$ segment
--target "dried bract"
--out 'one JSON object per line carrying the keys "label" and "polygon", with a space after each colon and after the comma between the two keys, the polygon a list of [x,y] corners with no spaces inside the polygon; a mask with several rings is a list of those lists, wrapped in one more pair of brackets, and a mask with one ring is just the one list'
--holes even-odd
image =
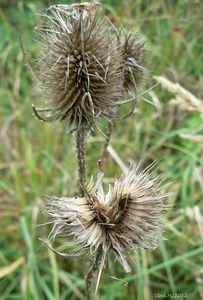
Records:
{"label": "dried bract", "polygon": [[122,57],[122,52],[119,44],[116,35],[112,33],[112,27],[106,18],[100,18],[98,5],[79,5],[59,5],[51,6],[45,15],[43,15],[44,23],[36,29],[40,36],[41,53],[38,58],[37,71],[38,80],[37,89],[42,100],[35,112],[42,118],[48,121],[58,120],[63,121],[69,121],[71,130],[77,129],[82,126],[90,128],[94,124],[95,120],[99,116],[110,121],[114,116],[118,100],[121,98],[123,87],[123,71],[121,67]]}
{"label": "dried bract", "polygon": [[164,227],[162,220],[163,213],[167,210],[167,206],[166,201],[169,195],[161,194],[160,178],[152,178],[150,168],[140,171],[139,168],[132,167],[127,174],[122,175],[120,179],[115,181],[114,185],[109,187],[109,191],[105,195],[102,185],[102,180],[103,174],[100,173],[95,184],[91,181],[86,187],[86,193],[85,197],[79,198],[50,198],[48,202],[47,213],[52,217],[53,227],[50,236],[51,239],[60,236],[68,235],[72,237],[78,249],[85,251],[90,255],[94,254],[97,250],[102,251],[103,263],[105,260],[108,252],[112,251],[124,268],[127,273],[131,270],[124,254],[131,249],[142,248],[151,250],[157,247],[161,238]]}

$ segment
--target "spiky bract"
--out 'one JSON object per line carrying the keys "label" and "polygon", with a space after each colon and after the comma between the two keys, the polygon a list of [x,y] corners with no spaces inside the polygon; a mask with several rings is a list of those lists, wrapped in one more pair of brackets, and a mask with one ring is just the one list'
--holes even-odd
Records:
{"label": "spiky bract", "polygon": [[115,114],[116,102],[121,98],[123,87],[123,71],[121,67],[122,55],[122,51],[119,45],[116,35],[112,33],[112,27],[106,18],[100,18],[98,9],[94,9],[89,11],[83,9],[79,6],[71,10],[59,5],[60,6],[52,6],[44,16],[44,23],[37,30],[41,38],[42,51],[38,58],[38,65],[37,69],[38,81],[37,87],[42,100],[41,107],[36,109],[38,113],[44,112],[43,117],[46,121],[59,120],[64,120],[69,121],[71,130],[77,129],[81,126],[91,127],[98,116],[111,120]]}
{"label": "spiky bract", "polygon": [[86,187],[86,195],[82,198],[50,198],[47,210],[48,214],[53,218],[53,228],[50,235],[51,238],[66,234],[72,236],[76,244],[82,249],[92,254],[99,249],[101,249],[104,261],[109,250],[112,250],[126,271],[131,271],[125,257],[125,252],[133,248],[155,249],[159,243],[162,233],[164,227],[161,219],[164,211],[167,209],[166,200],[168,196],[160,194],[159,178],[153,179],[150,173],[150,168],[140,172],[138,168],[132,167],[127,174],[122,175],[120,179],[115,181],[114,185],[109,187],[109,192],[105,194],[102,187],[102,178],[103,174],[100,174],[95,184],[91,181]]}

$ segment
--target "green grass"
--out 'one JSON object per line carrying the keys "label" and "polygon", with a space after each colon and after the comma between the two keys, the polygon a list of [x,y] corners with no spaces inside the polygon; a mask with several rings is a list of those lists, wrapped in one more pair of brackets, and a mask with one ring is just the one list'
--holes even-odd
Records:
{"label": "green grass", "polygon": [[[1,225],[0,246],[0,300],[44,300],[85,299],[85,282],[84,277],[88,269],[87,259],[67,260],[57,257],[39,241],[38,237],[47,237],[49,230],[48,226],[36,226],[47,221],[46,217],[43,213],[44,207],[43,194],[62,196],[69,196],[78,194],[77,179],[77,167],[74,142],[72,137],[66,134],[61,124],[46,124],[36,120],[32,114],[31,104],[33,97],[31,76],[23,66],[23,59],[18,40],[18,31],[22,33],[23,39],[30,61],[34,59],[37,48],[34,38],[33,28],[38,24],[38,11],[47,5],[48,1],[13,1],[13,5],[8,5],[8,1],[0,0],[0,15],[0,133],[1,140],[0,149],[0,221]],[[188,209],[198,205],[202,213],[203,179],[202,144],[182,139],[179,134],[186,133],[191,135],[203,133],[202,119],[199,113],[186,113],[170,107],[168,103],[172,95],[157,86],[152,92],[158,97],[161,108],[157,108],[144,101],[139,101],[137,107],[139,111],[135,116],[117,124],[111,140],[111,145],[127,165],[129,160],[143,161],[144,165],[160,157],[158,172],[168,172],[168,180],[173,182],[171,188],[177,195],[170,201],[174,206],[167,219],[168,228],[165,234],[166,238],[157,250],[152,252],[140,251],[134,255],[135,264],[131,275],[126,275],[120,266],[112,259],[102,278],[97,298],[102,300],[125,299],[154,299],[157,293],[164,295],[179,293],[188,295],[188,299],[203,299],[203,290],[201,285],[202,275],[197,275],[203,263],[203,245],[196,219],[187,215]],[[153,75],[164,75],[173,81],[178,82],[201,99],[203,95],[202,15],[203,9],[201,1],[161,1],[153,0],[135,1],[105,0],[104,5],[109,14],[113,15],[116,24],[142,32],[146,37],[150,49],[148,58],[151,70],[146,82],[140,89],[142,91],[154,84]],[[95,174],[103,138],[97,131],[94,136],[87,139],[87,160],[89,175]],[[105,182],[110,182],[115,175],[121,172],[113,158],[109,157],[105,165]],[[3,268],[8,267],[22,256],[25,261],[14,270],[8,269],[7,276],[3,276]],[[129,107],[124,107],[120,113],[128,112]],[[129,8],[124,4],[129,2]],[[150,96],[146,95],[147,99],[151,100]]]}

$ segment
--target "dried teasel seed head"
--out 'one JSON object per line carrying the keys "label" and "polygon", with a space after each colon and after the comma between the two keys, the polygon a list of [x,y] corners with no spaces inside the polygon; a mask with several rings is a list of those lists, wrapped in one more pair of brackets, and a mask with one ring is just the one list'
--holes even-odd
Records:
{"label": "dried teasel seed head", "polygon": [[37,75],[39,79],[37,85],[38,93],[41,99],[35,111],[38,116],[43,119],[49,121],[57,120],[69,122],[71,130],[75,130],[82,126],[91,128],[94,123],[96,118],[100,116],[108,120],[112,119],[116,110],[117,102],[122,95],[123,85],[123,72],[121,64],[123,58],[121,48],[110,24],[106,18],[100,18],[99,13],[99,5],[83,3],[76,5],[59,5],[51,6],[43,16],[43,22],[41,26],[37,27],[37,31],[40,37],[41,53],[38,58],[37,69]]}
{"label": "dried teasel seed head", "polygon": [[146,48],[144,39],[139,36],[138,34],[129,33],[127,34],[121,34],[120,38],[123,49],[124,65],[124,86],[125,90],[131,93],[136,95],[137,91],[137,87],[147,71],[145,64],[146,64],[146,56],[147,50]]}
{"label": "dried teasel seed head", "polygon": [[52,217],[53,227],[50,236],[51,239],[66,234],[72,237],[77,245],[77,249],[81,249],[89,254],[93,254],[98,250],[102,251],[103,263],[109,251],[113,252],[126,271],[129,272],[130,268],[125,255],[132,249],[142,248],[151,250],[157,247],[161,238],[164,227],[162,221],[163,213],[168,209],[167,202],[168,194],[161,194],[160,177],[152,178],[150,167],[141,172],[138,168],[132,166],[127,174],[122,175],[121,178],[115,181],[114,185],[109,187],[109,191],[105,194],[102,185],[102,180],[103,174],[100,173],[95,184],[91,181],[86,187],[86,193],[85,197],[79,198],[50,198],[48,202],[47,213]]}

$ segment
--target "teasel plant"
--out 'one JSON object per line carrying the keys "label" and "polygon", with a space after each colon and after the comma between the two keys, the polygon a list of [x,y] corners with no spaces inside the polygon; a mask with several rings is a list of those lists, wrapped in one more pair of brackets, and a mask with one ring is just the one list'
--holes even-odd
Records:
{"label": "teasel plant", "polygon": [[[81,193],[80,197],[71,198],[48,197],[46,212],[50,216],[53,227],[47,241],[41,240],[56,253],[65,257],[76,256],[87,254],[92,257],[92,263],[86,279],[87,299],[92,299],[93,288],[95,276],[97,274],[96,290],[97,290],[102,271],[106,264],[109,252],[113,252],[117,259],[121,264],[126,272],[130,272],[130,266],[126,257],[132,251],[139,248],[150,249],[155,249],[160,241],[164,227],[161,218],[167,207],[166,201],[169,195],[161,193],[160,181],[159,177],[153,179],[150,167],[142,171],[134,166],[130,167],[128,172],[115,181],[114,185],[109,187],[109,191],[105,193],[103,189],[102,180],[103,176],[102,169],[113,127],[113,122],[120,121],[134,113],[134,108],[125,116],[118,116],[118,110],[121,105],[133,102],[135,106],[138,97],[143,95],[138,93],[138,85],[145,76],[146,72],[146,51],[145,42],[137,34],[124,32],[113,25],[109,19],[101,14],[101,3],[75,3],[67,5],[53,5],[41,14],[42,22],[36,29],[40,51],[38,52],[34,70],[28,60],[21,37],[20,41],[25,63],[29,69],[35,81],[35,95],[38,100],[32,105],[35,116],[42,121],[47,122],[59,121],[65,123],[68,132],[75,134],[77,152],[79,185]],[[102,157],[99,161],[99,169],[95,183],[91,180],[87,185],[86,174],[85,151],[85,138],[88,132],[98,128],[99,120],[104,120],[108,122],[109,128],[105,138]],[[70,254],[57,252],[50,244],[56,237],[67,234],[72,238],[76,246],[75,252]]]}
{"label": "teasel plant", "polygon": [[[50,221],[53,225],[49,237],[48,242],[43,242],[56,253],[65,257],[80,256],[86,255],[93,258],[92,264],[86,279],[87,299],[92,299],[94,279],[97,275],[95,294],[97,291],[102,271],[107,262],[108,254],[113,253],[119,262],[127,273],[131,272],[131,268],[128,261],[131,257],[131,253],[141,248],[143,249],[152,250],[156,249],[161,239],[165,226],[163,221],[164,215],[169,207],[167,201],[171,193],[163,193],[163,189],[164,175],[154,176],[154,170],[155,162],[148,167],[142,170],[140,166],[131,165],[126,173],[122,174],[120,178],[115,180],[113,185],[110,185],[107,193],[104,192],[102,181],[104,174],[99,170],[95,183],[92,177],[89,183],[84,185],[84,196],[77,198],[70,198],[64,197],[60,198],[52,197],[48,197],[46,211],[50,218]],[[50,243],[56,238],[61,236],[62,237],[70,236],[75,244],[75,251],[69,254],[65,253],[60,253],[53,249]]]}
{"label": "teasel plant", "polygon": [[82,194],[85,177],[85,148],[84,143],[86,132],[93,129],[97,124],[97,119],[104,119],[111,123],[116,113],[117,102],[121,101],[123,92],[123,72],[122,64],[123,54],[116,36],[111,25],[105,17],[100,17],[100,4],[83,3],[85,4],[60,5],[56,5],[49,7],[46,13],[41,13],[42,18],[42,22],[36,29],[40,41],[41,49],[37,59],[36,72],[38,79],[35,89],[38,96],[42,101],[38,103],[38,107],[33,107],[36,116],[43,121],[61,121],[65,122],[69,132],[75,132],[79,166],[79,178]]}
{"label": "teasel plant", "polygon": [[21,44],[25,61],[31,72],[35,82],[35,100],[33,104],[33,110],[36,117],[42,121],[48,122],[59,121],[64,122],[69,132],[74,132],[76,139],[76,144],[79,166],[78,170],[81,189],[85,181],[85,136],[88,131],[97,128],[101,131],[97,125],[99,119],[107,120],[109,129],[105,137],[104,157],[110,138],[113,121],[122,119],[117,116],[117,111],[119,106],[136,100],[137,87],[146,69],[144,65],[146,53],[144,43],[137,35],[120,33],[107,17],[101,15],[101,3],[78,3],[76,4],[50,6],[46,11],[40,13],[42,21],[36,28],[37,39],[40,49],[37,54],[34,70],[29,63],[22,42]]}

